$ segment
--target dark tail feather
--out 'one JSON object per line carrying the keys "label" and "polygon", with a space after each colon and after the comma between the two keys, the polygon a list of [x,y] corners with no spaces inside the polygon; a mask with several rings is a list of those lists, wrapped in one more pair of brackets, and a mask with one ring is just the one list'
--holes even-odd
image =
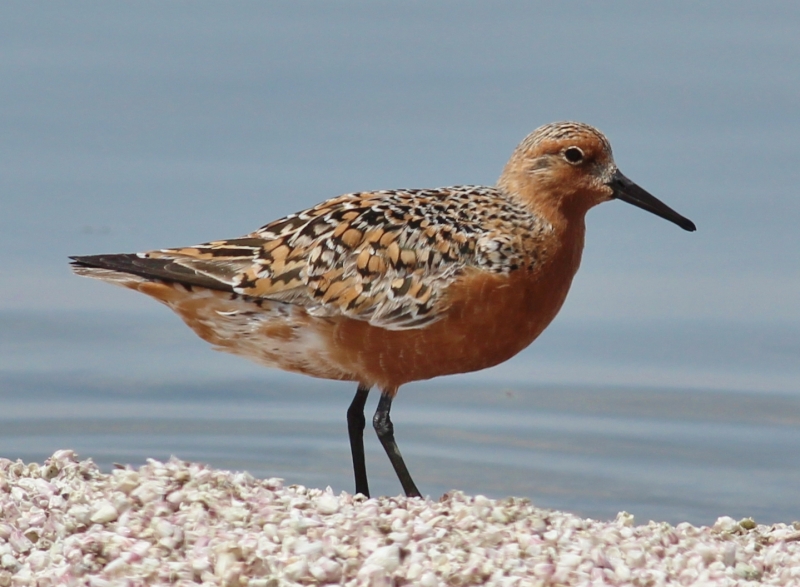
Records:
{"label": "dark tail feather", "polygon": [[136,275],[148,279],[179,283],[191,286],[198,286],[216,290],[232,292],[233,288],[228,284],[219,281],[168,259],[150,258],[142,258],[135,254],[104,254],[102,255],[80,256],[70,256],[72,266],[103,269]]}

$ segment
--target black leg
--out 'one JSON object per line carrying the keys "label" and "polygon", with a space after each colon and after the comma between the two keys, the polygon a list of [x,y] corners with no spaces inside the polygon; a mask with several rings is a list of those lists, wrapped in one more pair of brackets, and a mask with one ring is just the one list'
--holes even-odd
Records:
{"label": "black leg", "polygon": [[359,383],[356,394],[349,407],[347,413],[348,430],[355,478],[355,491],[369,497],[369,492],[365,461],[363,439],[363,431],[365,427],[364,407],[371,387]]}
{"label": "black leg", "polygon": [[384,391],[380,398],[377,410],[373,419],[373,425],[382,444],[400,481],[407,497],[421,497],[420,493],[413,481],[400,453],[399,449],[395,441],[393,431],[393,425],[390,418],[390,410],[392,401],[392,397]]}

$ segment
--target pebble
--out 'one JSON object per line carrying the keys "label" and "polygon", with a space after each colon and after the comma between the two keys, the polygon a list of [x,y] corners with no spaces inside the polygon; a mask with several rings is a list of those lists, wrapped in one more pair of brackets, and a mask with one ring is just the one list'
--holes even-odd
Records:
{"label": "pebble", "polygon": [[339,501],[333,494],[326,491],[326,492],[316,500],[316,510],[322,514],[335,514],[339,509]]}
{"label": "pebble", "polygon": [[709,527],[653,522],[637,526],[633,515],[622,511],[614,520],[599,521],[536,507],[520,497],[497,500],[453,491],[437,501],[400,497],[366,499],[348,494],[284,484],[278,479],[259,480],[246,473],[234,473],[174,459],[164,463],[152,460],[137,470],[127,467],[104,474],[89,460],[79,460],[73,451],[61,450],[40,465],[0,460],[0,586],[77,584],[94,586],[162,584],[166,582],[262,587],[296,584],[339,584],[353,587],[379,585],[510,585],[754,585],[794,585],[800,580],[800,523],[760,525],[750,517],[738,521],[724,515]]}
{"label": "pebble", "polygon": [[104,524],[116,520],[118,517],[118,511],[111,502],[107,500],[103,500],[95,506],[94,511],[91,515],[90,520],[93,523]]}

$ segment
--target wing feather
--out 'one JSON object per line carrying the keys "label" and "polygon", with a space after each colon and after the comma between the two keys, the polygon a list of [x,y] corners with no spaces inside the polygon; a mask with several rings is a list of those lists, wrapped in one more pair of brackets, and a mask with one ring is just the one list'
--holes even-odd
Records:
{"label": "wing feather", "polygon": [[176,249],[165,249],[142,254],[145,259],[159,259],[243,295],[281,301],[304,306],[310,314],[320,316],[343,315],[392,330],[420,328],[441,318],[448,307],[446,289],[469,268],[505,273],[518,269],[531,256],[525,245],[550,227],[494,188],[465,186],[430,190],[391,191],[347,194],[327,201],[311,209],[277,220],[244,237]]}

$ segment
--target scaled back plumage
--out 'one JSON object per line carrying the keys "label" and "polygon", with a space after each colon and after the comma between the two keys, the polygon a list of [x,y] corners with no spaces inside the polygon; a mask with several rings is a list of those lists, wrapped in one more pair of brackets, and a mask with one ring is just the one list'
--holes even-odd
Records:
{"label": "scaled back plumage", "polygon": [[166,260],[216,281],[243,295],[304,306],[310,314],[318,316],[342,315],[389,329],[420,328],[440,318],[447,307],[445,288],[470,268],[504,274],[535,262],[538,253],[531,243],[549,230],[547,223],[493,187],[458,186],[438,189],[382,191],[343,195],[269,224],[243,237],[175,249],[164,249],[143,254],[144,259]]}

